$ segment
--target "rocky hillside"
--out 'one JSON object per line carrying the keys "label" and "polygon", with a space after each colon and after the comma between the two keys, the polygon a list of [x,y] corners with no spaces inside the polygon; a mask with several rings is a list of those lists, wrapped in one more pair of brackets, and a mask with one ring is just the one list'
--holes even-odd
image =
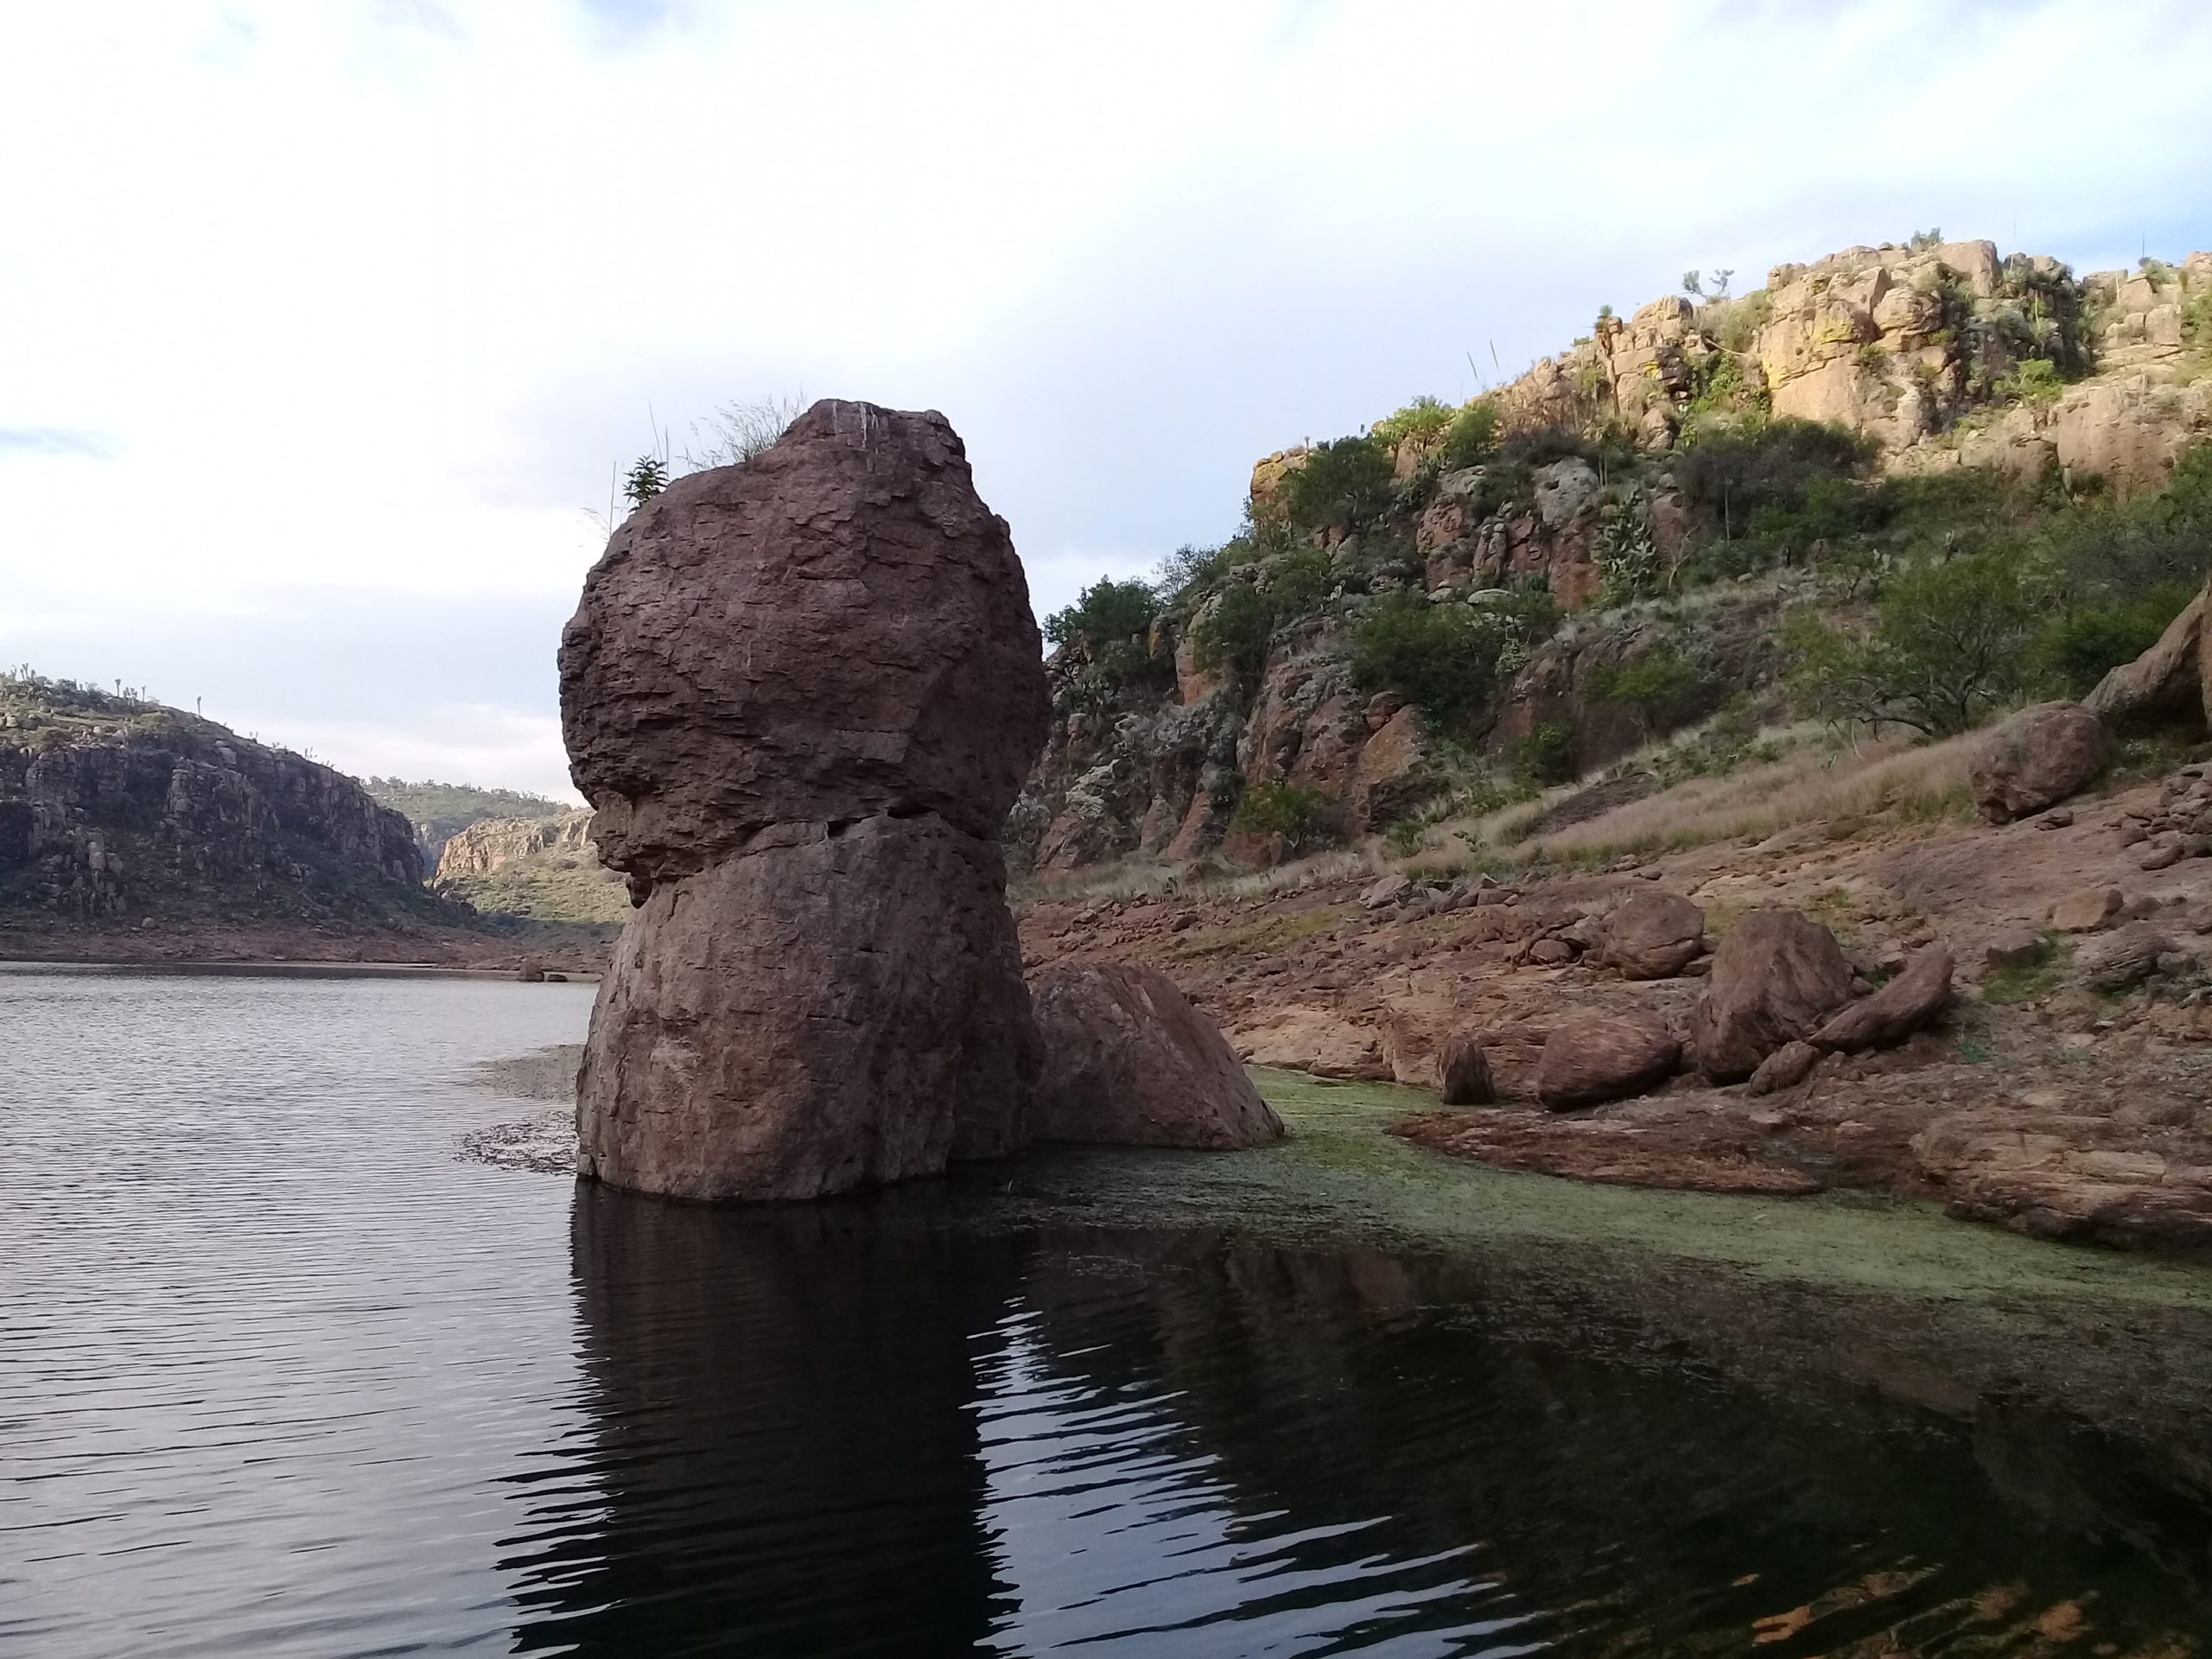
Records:
{"label": "rocky hillside", "polygon": [[468,826],[493,818],[535,819],[557,816],[567,809],[548,798],[518,791],[372,776],[365,781],[365,788],[379,804],[402,813],[412,824],[426,870],[435,870],[448,840]]}
{"label": "rocky hillside", "polygon": [[590,830],[594,814],[587,808],[548,816],[483,819],[464,827],[446,842],[431,883],[436,892],[486,914],[566,922],[619,925],[630,911],[621,876],[601,865]]}
{"label": "rocky hillside", "polygon": [[464,918],[423,889],[421,855],[409,822],[372,799],[355,779],[293,753],[257,743],[212,721],[124,695],[24,673],[0,677],[0,928],[15,936],[191,930],[226,924],[285,922],[349,931],[452,925]]}
{"label": "rocky hillside", "polygon": [[[1122,860],[1257,865],[1386,832],[1407,852],[1449,826],[1576,777],[1605,785],[1570,810],[1602,811],[1691,772],[1736,765],[1794,716],[1946,736],[2036,694],[2077,695],[2152,640],[2202,579],[2212,522],[2212,462],[2175,482],[2176,468],[2212,430],[2212,254],[2079,277],[2057,261],[1929,235],[1778,268],[1751,294],[1684,292],[1618,318],[1608,308],[1569,350],[1461,407],[1421,398],[1355,436],[1269,455],[1254,467],[1246,528],[1224,546],[1179,552],[1152,585],[1103,582],[1050,623],[1055,726],[1008,829],[1015,863],[1048,880]],[[1935,690],[1909,683],[1922,658],[1948,662]],[[1659,764],[1625,761],[1690,732]]]}

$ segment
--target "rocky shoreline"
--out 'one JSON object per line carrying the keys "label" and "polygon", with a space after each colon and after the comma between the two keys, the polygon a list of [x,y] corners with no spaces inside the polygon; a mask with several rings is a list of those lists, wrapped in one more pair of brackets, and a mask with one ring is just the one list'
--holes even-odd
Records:
{"label": "rocky shoreline", "polygon": [[[1617,861],[1611,868],[1432,879],[1356,871],[1197,892],[1033,897],[1020,912],[1026,967],[1103,959],[1156,965],[1221,1024],[1247,1063],[1437,1090],[1453,1042],[1478,1045],[1496,1103],[1408,1112],[1396,1132],[1424,1147],[1497,1166],[1598,1182],[1783,1196],[1853,1187],[1941,1202],[1953,1216],[2045,1236],[2202,1256],[2212,1248],[2212,861],[2164,855],[2163,825],[2205,791],[2200,766],[2075,801],[2069,810],[2002,825],[1807,823],[1764,838]],[[1917,957],[1943,952],[1964,981],[1925,1009],[1926,1025],[1885,1046],[1805,1048],[1798,1071],[1724,1083],[1678,1069],[1626,1099],[1544,1101],[1546,1048],[1574,1048],[1575,1021],[1643,1027],[1690,1055],[1713,960],[1701,946],[1763,909],[1799,912],[1834,933],[1862,1010]],[[1700,910],[1707,939],[1671,972],[1633,978],[1606,959],[1606,918],[1653,893],[1671,893]]]}

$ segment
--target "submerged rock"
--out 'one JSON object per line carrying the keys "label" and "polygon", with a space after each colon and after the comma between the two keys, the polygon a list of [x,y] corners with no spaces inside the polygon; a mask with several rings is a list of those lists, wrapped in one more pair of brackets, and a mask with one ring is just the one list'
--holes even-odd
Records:
{"label": "submerged rock", "polygon": [[1150,967],[1130,963],[1082,963],[1047,970],[1033,986],[1033,1006],[1045,1050],[1045,1069],[1027,1128],[1034,1140],[1215,1149],[1251,1146],[1280,1138],[1283,1124],[1252,1084],[1224,1036],[1165,975]]}
{"label": "submerged rock", "polygon": [[976,496],[962,444],[943,416],[825,400],[753,461],[683,478],[625,521],[590,575],[560,652],[563,723],[575,783],[594,804],[602,859],[628,877],[634,911],[595,1006],[578,1090],[579,1172],[626,1188],[699,1198],[804,1198],[939,1171],[953,1155],[995,1155],[1018,1144],[1042,1056],[1020,970],[996,834],[1044,738],[1049,714],[1039,640],[1007,528]]}

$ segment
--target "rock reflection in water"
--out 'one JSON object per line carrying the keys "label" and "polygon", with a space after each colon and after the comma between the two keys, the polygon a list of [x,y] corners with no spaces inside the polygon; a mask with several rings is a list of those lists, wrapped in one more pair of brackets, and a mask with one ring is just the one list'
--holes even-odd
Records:
{"label": "rock reflection in water", "polygon": [[929,1188],[810,1210],[730,1213],[580,1191],[575,1258],[596,1440],[591,1491],[531,1493],[531,1551],[506,1563],[524,1580],[519,1649],[616,1653],[1249,1655],[1252,1654],[2007,1653],[2191,1651],[2212,1618],[2212,1510],[2190,1452],[2115,1438],[2064,1414],[1994,1396],[1943,1412],[1872,1389],[1844,1362],[1810,1370],[1755,1290],[1713,1291],[1700,1319],[1734,1318],[1743,1363],[1723,1371],[1688,1338],[1530,1295],[1474,1262],[1271,1244],[1225,1230],[976,1227],[956,1194]]}

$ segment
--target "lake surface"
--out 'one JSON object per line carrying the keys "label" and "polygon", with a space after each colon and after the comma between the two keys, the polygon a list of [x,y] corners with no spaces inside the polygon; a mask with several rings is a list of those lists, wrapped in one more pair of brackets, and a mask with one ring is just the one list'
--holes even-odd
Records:
{"label": "lake surface", "polygon": [[[1260,1154],[1059,1154],[853,1202],[748,1211],[668,1205],[462,1160],[465,1133],[530,1111],[470,1082],[474,1065],[581,1038],[590,988],[498,982],[0,970],[0,1653],[54,1656],[559,1654],[1274,1656],[2193,1654],[2212,1648],[2212,1280],[2199,1273],[2022,1243],[1906,1211],[1612,1193],[1455,1170],[1381,1142],[1356,1091],[1330,1116],[1285,1083],[1300,1141]],[[1411,1211],[1364,1197],[1411,1172],[1433,1183]]]}

